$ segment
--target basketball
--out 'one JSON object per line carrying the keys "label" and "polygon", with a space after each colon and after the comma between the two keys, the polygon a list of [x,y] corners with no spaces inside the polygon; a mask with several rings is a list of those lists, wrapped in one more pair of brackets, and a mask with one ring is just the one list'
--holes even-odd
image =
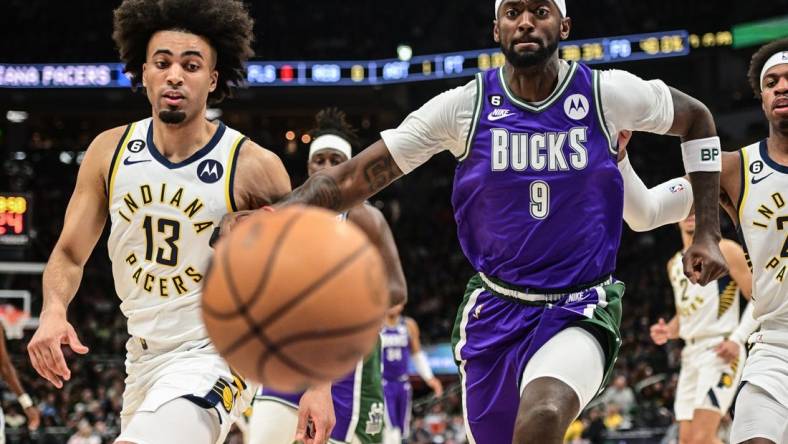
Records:
{"label": "basketball", "polygon": [[270,388],[287,392],[299,391],[318,383],[336,380],[349,374],[361,359],[375,347],[389,298],[382,257],[362,231],[352,223],[339,221],[336,214],[326,210],[308,207],[288,207],[274,213],[260,212],[248,217],[218,244],[204,287],[202,311],[208,333],[219,352],[237,372]]}

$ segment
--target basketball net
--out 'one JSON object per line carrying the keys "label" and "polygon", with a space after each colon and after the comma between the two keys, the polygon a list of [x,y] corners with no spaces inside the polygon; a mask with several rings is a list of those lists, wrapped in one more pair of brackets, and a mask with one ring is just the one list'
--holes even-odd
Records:
{"label": "basketball net", "polygon": [[30,316],[28,313],[10,304],[0,305],[0,324],[2,324],[8,339],[21,339],[24,335],[24,329]]}

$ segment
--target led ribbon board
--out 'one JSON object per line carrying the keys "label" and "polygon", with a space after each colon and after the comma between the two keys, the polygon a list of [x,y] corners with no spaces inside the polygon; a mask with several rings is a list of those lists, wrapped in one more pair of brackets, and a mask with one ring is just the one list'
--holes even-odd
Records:
{"label": "led ribbon board", "polygon": [[[247,82],[250,87],[338,86],[371,86],[465,77],[469,77],[481,71],[502,66],[506,61],[499,48],[419,56],[406,61],[391,59],[364,61],[255,61],[247,63]],[[672,57],[685,56],[690,52],[689,36],[686,30],[621,36],[562,42],[559,48],[560,55],[564,60],[579,61],[588,64],[605,64]],[[18,65],[0,64],[0,88],[128,88],[130,84],[119,63],[96,63],[92,64],[46,64]]]}

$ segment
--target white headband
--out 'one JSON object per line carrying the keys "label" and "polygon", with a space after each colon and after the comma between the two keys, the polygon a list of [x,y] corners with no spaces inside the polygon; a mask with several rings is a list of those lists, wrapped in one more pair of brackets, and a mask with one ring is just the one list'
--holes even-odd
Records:
{"label": "white headband", "polygon": [[768,71],[772,68],[779,65],[784,64],[788,64],[788,51],[784,51],[773,54],[766,62],[760,76],[760,80],[761,90],[763,90],[763,81]]}
{"label": "white headband", "polygon": [[[556,5],[562,14],[563,17],[567,17],[567,15],[566,0],[553,0],[553,1]],[[502,4],[504,0],[496,0],[495,5],[495,14],[496,18],[501,5]]]}
{"label": "white headband", "polygon": [[337,151],[345,155],[349,160],[352,156],[352,147],[348,141],[338,136],[331,134],[326,134],[315,139],[310,146],[309,157],[310,161],[316,153],[323,150],[329,149]]}

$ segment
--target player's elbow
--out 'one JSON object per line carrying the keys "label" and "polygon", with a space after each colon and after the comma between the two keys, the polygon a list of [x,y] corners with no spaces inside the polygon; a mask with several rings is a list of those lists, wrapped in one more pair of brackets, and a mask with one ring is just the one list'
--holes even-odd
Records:
{"label": "player's elbow", "polygon": [[694,140],[717,136],[716,127],[712,113],[704,103],[686,94],[681,94],[681,103],[677,110],[677,117],[686,120],[683,130],[679,135],[685,140]]}
{"label": "player's elbow", "polygon": [[649,225],[650,224],[639,222],[633,222],[627,221],[627,224],[632,231],[637,232],[647,232],[652,230],[654,228]]}
{"label": "player's elbow", "polygon": [[88,258],[82,258],[80,254],[78,254],[77,249],[65,243],[59,242],[53,250],[47,263],[47,268],[55,264],[60,266],[71,267],[83,267]]}
{"label": "player's elbow", "polygon": [[652,207],[644,208],[636,212],[625,212],[624,220],[632,231],[639,232],[647,232],[657,228],[657,211]]}

